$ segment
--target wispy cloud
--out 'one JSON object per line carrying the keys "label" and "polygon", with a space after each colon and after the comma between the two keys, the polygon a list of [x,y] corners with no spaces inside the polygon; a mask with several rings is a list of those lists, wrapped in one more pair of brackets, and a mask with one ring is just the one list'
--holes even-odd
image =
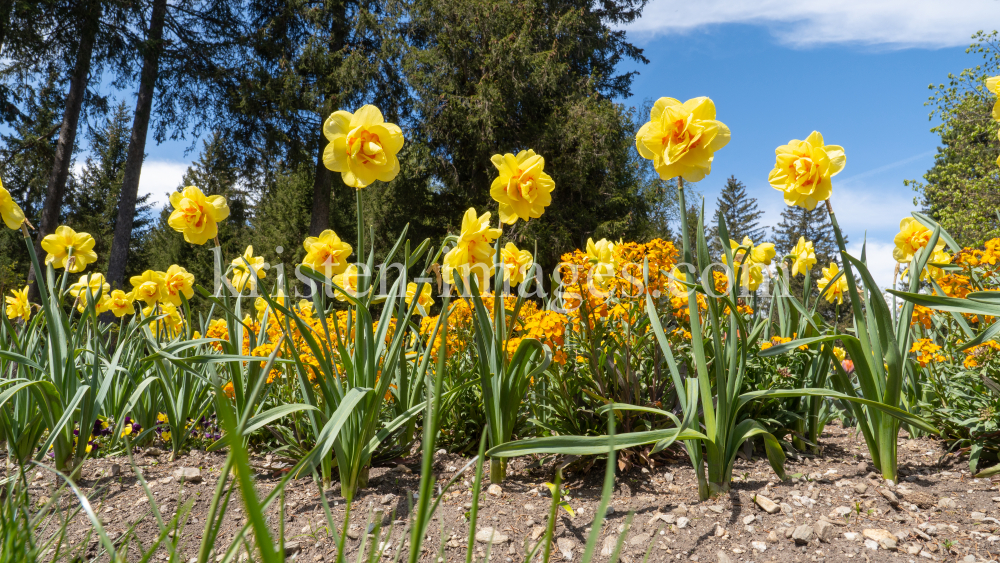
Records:
{"label": "wispy cloud", "polygon": [[630,26],[630,31],[654,34],[686,33],[715,25],[735,23],[766,26],[781,43],[798,47],[805,47],[832,44],[856,44],[895,48],[925,47],[934,48],[967,45],[971,34],[1000,19],[1000,3],[992,0],[840,0],[835,2],[772,0],[737,1],[729,0],[703,0],[697,3],[686,0],[653,0],[645,9],[642,18]]}
{"label": "wispy cloud", "polygon": [[182,182],[183,176],[189,165],[185,163],[174,161],[148,160],[143,163],[141,172],[138,192],[140,196],[148,194],[155,207],[161,207],[169,202],[169,196]]}

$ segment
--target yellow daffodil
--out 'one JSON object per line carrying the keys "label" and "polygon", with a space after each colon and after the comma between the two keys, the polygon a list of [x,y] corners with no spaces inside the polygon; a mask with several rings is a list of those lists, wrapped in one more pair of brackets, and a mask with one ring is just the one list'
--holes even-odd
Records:
{"label": "yellow daffodil", "polygon": [[[848,284],[845,276],[841,276],[825,293],[825,297],[828,302],[833,303],[835,299],[839,304],[843,303],[845,294],[848,290]],[[822,268],[823,277],[817,281],[817,286],[820,292],[823,292],[840,271],[837,263],[831,262],[829,268]]]}
{"label": "yellow daffodil", "polygon": [[194,244],[201,245],[216,237],[218,232],[218,223],[226,219],[229,215],[230,211],[224,197],[220,195],[206,196],[197,186],[186,186],[182,192],[173,192],[170,197],[170,202],[174,210],[168,218],[168,224],[175,230],[184,234],[185,241]]}
{"label": "yellow daffodil", "polygon": [[305,239],[303,246],[307,253],[303,261],[303,265],[323,274],[328,278],[341,273],[347,268],[347,261],[352,252],[352,247],[341,240],[333,230],[325,230],[317,237],[309,237]]}
{"label": "yellow daffodil", "polygon": [[305,316],[311,316],[313,313],[313,302],[307,299],[300,299],[297,305],[300,315]]}
{"label": "yellow daffodil", "polygon": [[833,353],[838,362],[843,362],[846,357],[846,353],[844,349],[840,347],[836,346],[833,349]]}
{"label": "yellow daffodil", "polygon": [[[900,220],[900,232],[895,235],[894,240],[893,258],[899,263],[906,263],[911,262],[916,251],[927,246],[932,236],[932,231],[910,216]],[[934,249],[935,254],[942,251],[946,243],[939,238]]]}
{"label": "yellow daffodil", "polygon": [[650,120],[640,128],[636,136],[636,147],[641,156],[652,161],[661,179],[666,180],[679,176],[688,181],[695,182],[702,180],[710,171],[715,152],[725,146],[730,141],[730,132],[727,126],[716,120],[716,110],[713,101],[706,97],[700,97],[681,102],[675,98],[663,97],[656,101],[651,111]]}
{"label": "yellow daffodil", "polygon": [[551,177],[543,171],[544,165],[544,158],[538,155],[532,150],[524,150],[515,155],[509,153],[502,155],[493,155],[491,161],[499,172],[499,176],[491,184],[491,197],[499,203],[499,218],[502,223],[513,224],[519,219],[526,220],[540,217],[551,202],[551,193],[554,189],[555,185]]}
{"label": "yellow daffodil", "polygon": [[147,270],[140,275],[131,277],[130,282],[133,287],[132,295],[134,299],[140,300],[144,302],[148,305],[152,305],[164,298],[163,297],[164,276],[163,273],[151,270]]}
{"label": "yellow daffodil", "polygon": [[107,283],[104,276],[99,273],[93,273],[88,275],[82,275],[76,283],[72,284],[69,288],[69,292],[75,299],[77,303],[77,308],[79,312],[83,313],[86,308],[88,301],[88,293],[98,299],[95,308],[97,313],[102,313],[107,310],[109,304],[108,299],[108,294],[110,291],[110,284]]}
{"label": "yellow daffodil", "polygon": [[25,323],[29,320],[31,313],[31,308],[28,299],[28,285],[22,290],[11,289],[11,296],[6,296],[5,299],[7,305],[6,310],[7,317],[12,320],[16,318],[21,318]]}
{"label": "yellow daffodil", "polygon": [[91,235],[82,232],[78,233],[68,226],[59,226],[54,233],[44,237],[41,243],[41,248],[47,252],[45,263],[52,264],[54,268],[65,268],[68,273],[78,273],[83,271],[87,265],[96,261],[97,256],[93,249],[95,245],[95,241]]}
{"label": "yellow daffodil", "polygon": [[407,306],[412,306],[412,302],[415,296],[417,296],[417,313],[422,316],[427,316],[431,308],[434,304],[433,294],[432,296],[433,289],[432,285],[428,283],[423,284],[419,296],[416,295],[418,284],[411,282],[407,284],[405,296],[405,302]]}
{"label": "yellow daffodil", "polygon": [[132,293],[125,293],[123,290],[117,289],[112,291],[108,297],[108,303],[107,310],[110,310],[116,317],[120,318],[127,314],[135,314],[134,303],[134,298]]}
{"label": "yellow daffodil", "polygon": [[790,254],[793,259],[792,270],[791,272],[793,276],[798,274],[805,275],[816,264],[817,260],[812,242],[804,240],[804,237],[800,237],[795,247],[791,250]]}
{"label": "yellow daffodil", "polygon": [[843,147],[834,145],[825,145],[822,135],[815,131],[804,140],[793,139],[786,145],[779,146],[776,150],[776,163],[769,175],[769,182],[773,188],[783,192],[785,203],[790,206],[799,206],[812,211],[818,203],[828,199],[832,192],[832,177],[840,172],[845,166],[846,158]]}
{"label": "yellow daffodil", "polygon": [[[742,242],[739,243],[730,238],[730,246],[733,253],[733,266],[739,270],[740,284],[752,291],[756,291],[762,282],[764,266],[770,265],[775,255],[774,245],[770,243],[754,244],[752,240],[745,236]],[[745,255],[749,248],[749,256]]]}
{"label": "yellow daffodil", "polygon": [[[270,308],[266,300],[262,297],[257,297],[254,302],[254,306],[257,312],[257,318],[258,322],[263,322],[264,313]],[[273,300],[281,306],[285,306],[285,295],[283,290],[279,289],[276,295],[272,296]],[[271,315],[275,314],[272,309]]]}
{"label": "yellow daffodil", "polygon": [[359,279],[357,265],[351,264],[342,272],[332,278],[333,283],[345,291],[335,290],[335,299],[342,301],[348,301],[344,291],[348,294],[352,297],[358,297],[359,293],[358,287]]}
{"label": "yellow daffodil", "polygon": [[[985,83],[988,90],[995,95],[1000,95],[1000,76],[994,76],[986,79]],[[993,120],[1000,121],[1000,99],[994,105],[992,111]]]}
{"label": "yellow daffodil", "polygon": [[492,243],[501,233],[500,229],[490,227],[491,212],[478,215],[474,208],[470,208],[464,213],[461,231],[457,245],[444,256],[444,277],[451,284],[455,283],[454,276],[456,269],[466,285],[466,290],[470,290],[468,277],[470,273],[476,277],[480,291],[485,291],[486,276],[493,274],[495,268],[493,261],[495,251]]}
{"label": "yellow daffodil", "polygon": [[528,270],[533,264],[533,256],[529,251],[519,249],[512,243],[508,242],[501,250],[501,257],[504,263],[504,278],[512,284],[519,284],[524,281],[526,275]]}
{"label": "yellow daffodil", "polygon": [[192,299],[194,293],[193,286],[195,277],[184,268],[177,265],[171,265],[163,275],[163,280],[162,299],[176,306],[181,305],[182,301],[181,296],[188,300]]}
{"label": "yellow daffodil", "polygon": [[253,246],[249,245],[246,249],[243,255],[235,259],[231,262],[233,274],[232,281],[232,285],[238,292],[242,292],[249,286],[252,291],[256,290],[257,282],[253,274],[254,272],[257,278],[266,278],[266,272],[263,265],[265,261],[263,257],[253,255]]}
{"label": "yellow daffodil", "polygon": [[13,230],[19,229],[25,218],[23,212],[17,203],[14,202],[9,192],[5,189],[0,180],[0,216],[7,227]]}
{"label": "yellow daffodil", "polygon": [[342,111],[336,111],[328,117],[323,126],[323,132],[329,142],[324,151],[323,160],[327,168],[335,172],[340,172],[344,183],[360,190],[377,180],[388,182],[395,178],[399,171],[399,164],[397,154],[403,145],[404,139],[401,129],[395,124],[385,122],[382,113],[373,105],[366,105],[353,113]]}
{"label": "yellow daffodil", "polygon": [[179,334],[184,325],[184,321],[177,307],[170,303],[166,302],[161,302],[157,309],[151,306],[143,311],[148,316],[154,316],[163,317],[156,321],[155,331],[171,336]]}
{"label": "yellow daffodil", "polygon": [[607,239],[602,239],[596,242],[592,238],[588,238],[586,249],[589,261],[593,264],[591,274],[598,288],[606,290],[609,282],[615,277],[617,263],[615,259],[615,244]]}

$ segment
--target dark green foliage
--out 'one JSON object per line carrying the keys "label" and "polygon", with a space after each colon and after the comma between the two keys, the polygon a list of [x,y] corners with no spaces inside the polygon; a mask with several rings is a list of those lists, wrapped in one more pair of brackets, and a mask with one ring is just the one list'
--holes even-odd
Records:
{"label": "dark green foliage", "polygon": [[[29,221],[37,226],[40,212],[54,156],[64,97],[59,76],[55,69],[50,69],[44,82],[24,92],[25,102],[23,114],[11,132],[2,136],[3,145],[0,149],[0,179],[13,198],[21,207]],[[29,264],[28,256],[21,233],[4,228],[0,230],[0,290],[4,293],[15,287],[19,289],[24,285]]]}
{"label": "dark green foliage", "polygon": [[1000,36],[994,31],[988,34],[979,31],[967,52],[981,54],[984,60],[982,64],[964,70],[957,75],[950,75],[948,84],[930,85],[934,92],[927,103],[934,108],[930,117],[941,121],[933,130],[941,139],[934,165],[924,176],[926,183],[911,180],[906,183],[922,194],[921,203],[925,211],[938,222],[963,246],[979,246],[985,241],[1000,235],[1000,226],[995,211],[1000,205],[1000,170],[996,163],[1000,148],[997,136],[999,126],[990,115],[997,96],[986,90],[984,82],[986,78],[1000,73]]}
{"label": "dark green foliage", "polygon": [[[106,271],[116,219],[131,128],[131,113],[125,103],[121,102],[101,127],[91,131],[89,137],[90,152],[78,177],[70,178],[65,212],[65,223],[79,232],[87,232],[94,237],[98,260],[93,267],[99,272]],[[129,251],[128,275],[140,274],[146,267],[154,250],[147,242],[147,236],[154,221],[153,206],[149,201],[149,194],[138,197]]]}
{"label": "dark green foliage", "polygon": [[757,200],[747,194],[745,185],[732,175],[726,182],[716,202],[716,210],[711,224],[707,226],[709,231],[710,243],[716,252],[721,252],[720,242],[718,238],[718,222],[720,214],[724,219],[730,239],[741,243],[746,236],[756,243],[763,242],[767,230],[759,225],[764,212],[758,209]]}
{"label": "dark green foliage", "polygon": [[496,172],[490,161],[490,156],[532,148],[546,159],[545,168],[556,183],[552,204],[540,219],[505,229],[511,239],[526,247],[537,241],[540,255],[535,258],[544,265],[554,264],[561,252],[584,245],[588,236],[616,238],[644,231],[647,207],[639,192],[641,171],[634,161],[634,116],[610,98],[628,95],[632,74],[619,74],[614,68],[623,59],[644,60],[639,49],[627,42],[623,32],[613,29],[638,17],[642,2],[605,2],[598,11],[575,2],[425,0],[412,3],[408,29],[413,48],[406,59],[406,74],[413,92],[414,121],[407,139],[425,146],[427,171],[400,192],[422,200],[432,195],[439,215],[447,218],[440,226],[456,221],[468,206],[481,211],[497,209],[488,192]]}

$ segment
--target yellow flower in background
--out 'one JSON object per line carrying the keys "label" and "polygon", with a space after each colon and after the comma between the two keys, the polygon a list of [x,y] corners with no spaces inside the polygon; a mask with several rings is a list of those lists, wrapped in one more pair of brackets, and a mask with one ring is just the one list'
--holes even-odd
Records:
{"label": "yellow flower in background", "polygon": [[126,293],[122,290],[116,289],[109,294],[108,299],[107,310],[110,310],[116,317],[120,318],[127,314],[135,314],[134,303],[134,298],[132,293]]}
{"label": "yellow flower in background", "polygon": [[[356,265],[350,264],[343,272],[337,275],[332,278],[333,283],[343,289],[352,297],[358,297],[359,293],[358,286],[359,280],[358,269]],[[335,298],[340,301],[347,301],[344,291],[335,291]]]}
{"label": "yellow flower in background", "polygon": [[133,287],[132,295],[134,299],[144,301],[147,305],[151,305],[159,301],[163,298],[162,294],[164,281],[163,273],[151,270],[147,270],[140,275],[131,277],[130,282]]}
{"label": "yellow flower in background", "polygon": [[5,299],[7,305],[6,310],[7,317],[12,320],[16,318],[21,318],[25,323],[29,320],[31,313],[30,304],[28,300],[28,285],[22,290],[11,289],[11,296],[6,296]]}
{"label": "yellow flower in background", "polygon": [[[251,290],[255,290],[257,286],[257,278],[265,278],[266,274],[263,257],[253,255],[253,246],[249,245],[246,249],[243,255],[231,261],[233,275],[231,283],[238,292],[242,292],[249,286]],[[252,275],[256,273],[256,278]]]}
{"label": "yellow flower in background", "polygon": [[763,243],[754,245],[751,251],[751,259],[754,263],[766,265],[770,265],[776,253],[776,251],[773,243]]}
{"label": "yellow flower in background", "polygon": [[[257,321],[262,323],[265,312],[271,307],[263,297],[257,297],[254,302],[254,306],[257,312]],[[272,296],[273,299],[278,305],[285,306],[285,294],[283,289],[279,289],[276,295]],[[272,317],[276,312],[272,309],[271,313]]]}
{"label": "yellow flower in background", "polygon": [[388,182],[395,178],[399,171],[397,154],[403,145],[404,139],[401,129],[395,124],[385,122],[382,114],[375,106],[366,105],[353,113],[342,111],[336,111],[328,117],[323,126],[323,132],[329,142],[324,151],[323,160],[326,167],[335,172],[340,172],[344,183],[360,190],[377,180]]}
{"label": "yellow flower in background", "polygon": [[154,316],[163,317],[155,322],[157,332],[162,332],[170,336],[178,335],[184,326],[184,320],[177,307],[169,303],[160,303],[158,311],[152,306],[142,311],[148,316]]}
{"label": "yellow flower in background", "polygon": [[811,211],[820,202],[828,199],[832,192],[832,177],[840,172],[845,166],[846,158],[843,147],[835,145],[825,145],[822,135],[815,131],[804,140],[793,139],[788,144],[780,146],[776,149],[776,163],[769,175],[769,182],[773,188],[783,192],[785,203],[790,206],[799,206]]}
{"label": "yellow flower in background", "polygon": [[[986,78],[985,84],[987,89],[992,93],[996,95],[1000,95],[1000,76]],[[1000,100],[997,100],[994,105],[992,111],[993,120],[1000,121]]]}
{"label": "yellow flower in background", "polygon": [[314,313],[314,309],[313,302],[307,299],[300,299],[297,305],[298,310],[302,316],[310,316]]}
{"label": "yellow flower in background", "polygon": [[3,186],[2,181],[0,181],[0,216],[7,227],[13,230],[19,229],[25,218],[23,212],[17,203],[15,203],[7,190]]}
{"label": "yellow flower in background", "polygon": [[651,160],[661,179],[666,180],[679,176],[688,181],[695,182],[702,180],[710,171],[715,152],[725,146],[730,141],[730,132],[727,126],[716,120],[716,110],[713,101],[706,97],[698,97],[682,102],[674,98],[664,97],[656,101],[651,111],[650,120],[640,128],[636,136],[636,147],[642,157]]}
{"label": "yellow flower in background", "polygon": [[842,347],[835,346],[833,349],[833,353],[838,362],[843,362],[846,358],[846,352]]}
{"label": "yellow flower in background", "polygon": [[[910,216],[900,220],[900,232],[895,235],[894,240],[893,258],[898,262],[904,263],[911,262],[916,251],[928,245],[933,232]],[[935,257],[944,248],[945,243],[940,237],[934,248]]]}
{"label": "yellow flower in background", "polygon": [[751,291],[756,291],[759,287],[763,280],[763,266],[752,261],[741,266],[741,285],[747,288]]}
{"label": "yellow flower in background", "polygon": [[[844,295],[848,290],[848,284],[845,276],[841,276],[825,293],[825,297],[828,302],[833,303],[835,299],[839,304],[843,304]],[[823,292],[840,271],[838,266],[835,262],[831,262],[828,268],[822,268],[823,277],[817,281],[817,286],[820,292]]]}
{"label": "yellow flower in background", "polygon": [[[434,300],[432,294],[433,290],[431,283],[427,283],[422,286],[419,296],[417,298],[417,311],[420,316],[428,316],[430,309],[434,304]],[[405,302],[407,306],[412,306],[412,302],[417,293],[418,283],[411,282],[407,284],[405,296]]]}
{"label": "yellow flower in background", "polygon": [[87,265],[96,261],[97,256],[93,249],[95,245],[95,241],[91,235],[82,232],[78,233],[68,226],[59,226],[54,233],[43,238],[41,246],[47,253],[45,264],[52,264],[55,269],[64,268],[70,273],[78,273],[83,271]]}
{"label": "yellow flower in background", "polygon": [[[925,281],[929,278],[936,280],[946,275],[945,270],[932,264],[950,264],[952,258],[951,255],[943,250],[935,250],[928,262],[925,268],[920,275],[920,279]],[[909,272],[909,267],[902,273],[906,276]]]}
{"label": "yellow flower in background", "polygon": [[804,240],[804,237],[800,237],[795,247],[791,250],[790,254],[793,259],[792,269],[791,272],[793,276],[800,274],[804,276],[816,264],[817,260],[812,242]]}
{"label": "yellow flower in background", "polygon": [[303,246],[307,253],[302,264],[322,274],[329,278],[341,273],[346,269],[348,264],[347,260],[352,252],[352,247],[341,240],[333,230],[325,230],[317,237],[309,237],[305,239]]}
{"label": "yellow flower in background", "polygon": [[92,295],[96,297],[98,293],[107,294],[110,290],[110,284],[107,283],[103,274],[99,273],[83,274],[76,283],[70,285],[68,291],[73,297],[86,299],[88,288]]}
{"label": "yellow flower in background", "polygon": [[170,202],[174,209],[168,219],[169,226],[184,235],[185,241],[194,244],[201,245],[216,237],[218,232],[218,223],[226,219],[231,213],[224,197],[220,195],[206,196],[197,186],[186,186],[182,192],[173,192],[170,196]]}
{"label": "yellow flower in background", "polygon": [[598,288],[602,290],[606,290],[610,282],[616,275],[617,264],[615,256],[615,244],[607,239],[602,239],[596,242],[592,238],[588,238],[586,249],[587,256],[593,267],[591,270],[591,274]]}
{"label": "yellow flower in background", "polygon": [[491,212],[486,212],[479,216],[474,208],[469,208],[464,215],[457,245],[444,256],[444,270],[443,274],[447,282],[455,285],[455,271],[457,270],[467,286],[465,290],[470,290],[468,279],[470,273],[475,275],[480,291],[485,291],[486,277],[494,272],[495,266],[492,261],[495,253],[492,242],[501,235],[501,230],[490,226]]}
{"label": "yellow flower in background", "polygon": [[188,300],[192,299],[194,293],[193,286],[195,277],[184,268],[177,265],[171,265],[163,275],[162,299],[176,306],[181,305],[182,301],[181,296]]}
{"label": "yellow flower in background", "polygon": [[508,242],[501,250],[501,257],[504,263],[504,279],[509,281],[512,284],[519,284],[524,281],[526,275],[528,270],[533,264],[533,256],[529,251],[519,249],[512,243]]}
{"label": "yellow flower in background", "polygon": [[554,189],[555,185],[551,177],[543,171],[544,165],[544,158],[538,155],[532,150],[524,150],[515,155],[509,153],[502,155],[493,155],[491,161],[499,172],[499,176],[491,184],[491,197],[499,203],[499,221],[508,224],[514,224],[518,219],[527,220],[540,217],[551,202],[551,193]]}

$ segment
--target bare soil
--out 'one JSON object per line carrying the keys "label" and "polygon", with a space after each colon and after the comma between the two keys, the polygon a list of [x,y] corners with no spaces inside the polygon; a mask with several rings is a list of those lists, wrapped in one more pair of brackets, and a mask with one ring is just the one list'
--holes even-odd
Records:
{"label": "bare soil", "polygon": [[[779,481],[764,458],[738,459],[730,494],[699,504],[693,471],[685,456],[677,454],[654,467],[636,467],[618,474],[610,511],[599,541],[595,561],[607,561],[611,546],[623,533],[630,517],[621,558],[625,563],[641,562],[648,552],[649,561],[697,561],[711,563],[834,561],[993,561],[1000,559],[1000,492],[991,480],[970,478],[965,457],[945,456],[940,441],[901,438],[899,452],[899,483],[887,483],[874,473],[862,438],[849,429],[830,424],[821,439],[822,455],[789,457],[785,468],[791,480]],[[552,503],[545,482],[553,480],[554,461],[541,465],[531,457],[511,461],[506,483],[488,493],[484,482],[477,531],[501,541],[489,548],[490,562],[519,562],[541,534]],[[195,556],[225,454],[195,451],[173,462],[144,451],[136,457],[139,469],[150,485],[164,518],[172,517],[180,503],[195,502],[178,541],[185,560]],[[150,546],[160,533],[146,497],[126,459],[107,458],[87,461],[79,482],[106,528],[116,541]],[[404,529],[412,492],[419,487],[420,457],[416,453],[395,466],[372,468],[369,486],[355,500],[347,545],[352,561],[363,545],[372,548],[367,525],[379,517],[392,535],[383,544],[388,562],[409,542]],[[287,549],[299,561],[334,561],[337,537],[328,528],[316,484],[308,478],[292,481],[285,494],[284,533]],[[579,561],[600,499],[604,462],[597,462],[588,470],[569,474],[564,483],[574,515],[560,509],[552,549],[552,561]],[[441,548],[446,561],[465,561],[472,479],[471,468],[448,492],[430,526],[423,560],[432,560]],[[86,560],[96,555],[97,542],[83,514],[74,515],[66,542]],[[228,546],[246,519],[234,494],[217,546]],[[459,456],[439,453],[434,461],[439,484],[443,484],[469,461]],[[54,495],[56,482],[51,473],[31,471],[31,493],[39,503]],[[274,488],[282,476],[267,459],[258,459],[256,481],[262,496]],[[326,493],[338,529],[344,518],[344,500],[336,489]],[[180,483],[173,475],[180,468],[199,468],[200,483]],[[778,513],[767,514],[754,500],[758,494],[780,505]],[[70,492],[64,492],[59,504],[70,512],[81,504]],[[271,507],[269,523],[276,534],[279,528],[277,507]],[[488,543],[476,541],[476,556],[485,557]]]}

